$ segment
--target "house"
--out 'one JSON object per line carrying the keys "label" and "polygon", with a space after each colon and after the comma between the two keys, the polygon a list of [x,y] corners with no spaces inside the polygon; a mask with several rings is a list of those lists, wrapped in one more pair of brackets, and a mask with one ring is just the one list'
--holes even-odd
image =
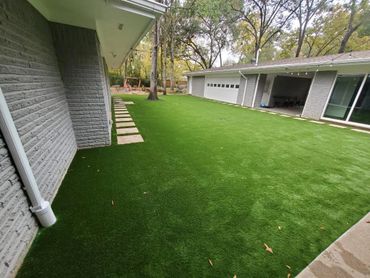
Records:
{"label": "house", "polygon": [[318,120],[320,119],[367,128],[370,128],[370,50],[310,58],[297,58],[254,64],[234,65],[186,73],[189,83],[189,93],[195,96],[207,98],[254,108],[273,110],[284,113],[299,115],[303,117]]}
{"label": "house", "polygon": [[78,149],[111,145],[111,101],[107,76],[107,68],[119,68],[127,56],[149,30],[159,16],[165,12],[166,6],[149,0],[0,0],[0,121],[1,125],[0,140],[0,277],[9,277],[14,276],[40,225],[49,226],[56,221],[50,205],[75,154]]}

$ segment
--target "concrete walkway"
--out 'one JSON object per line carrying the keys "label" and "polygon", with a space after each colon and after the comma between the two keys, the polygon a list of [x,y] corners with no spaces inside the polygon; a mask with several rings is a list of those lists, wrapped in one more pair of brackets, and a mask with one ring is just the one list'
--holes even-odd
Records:
{"label": "concrete walkway", "polygon": [[297,277],[302,278],[342,278],[354,277],[359,278],[370,277],[370,211],[368,214],[341,236],[324,251],[300,273]]}
{"label": "concrete walkway", "polygon": [[117,135],[117,143],[120,145],[125,144],[140,143],[145,141],[140,134],[137,128],[126,107],[129,103],[130,105],[135,103],[131,102],[124,102],[121,98],[113,97],[114,103],[115,120]]}

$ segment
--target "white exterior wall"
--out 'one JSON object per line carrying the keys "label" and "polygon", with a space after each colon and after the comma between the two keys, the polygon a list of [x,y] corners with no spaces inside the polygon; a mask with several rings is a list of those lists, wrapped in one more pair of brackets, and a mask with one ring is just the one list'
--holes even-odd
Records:
{"label": "white exterior wall", "polygon": [[[216,100],[223,101],[236,104],[238,96],[240,83],[240,79],[239,75],[234,77],[206,77],[205,80],[205,95],[204,93],[205,98],[213,99]],[[221,87],[208,86],[210,85],[208,84],[221,84],[221,86]],[[230,84],[234,86],[234,88],[231,88]],[[226,87],[226,85],[229,85],[229,88]],[[224,86],[223,88],[222,86],[223,84]]]}

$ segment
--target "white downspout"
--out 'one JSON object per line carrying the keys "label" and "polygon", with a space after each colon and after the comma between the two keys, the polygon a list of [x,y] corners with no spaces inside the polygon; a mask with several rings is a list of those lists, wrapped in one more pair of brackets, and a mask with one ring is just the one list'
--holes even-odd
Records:
{"label": "white downspout", "polygon": [[247,86],[248,80],[246,76],[240,71],[239,70],[239,74],[245,79],[245,83],[243,96],[241,106],[244,106],[245,99]]}
{"label": "white downspout", "polygon": [[22,144],[3,94],[0,87],[0,128],[8,148],[18,171],[32,205],[31,210],[37,217],[42,226],[47,227],[51,226],[56,222],[56,218],[52,210],[49,202],[44,200],[41,195],[34,176],[27,157]]}

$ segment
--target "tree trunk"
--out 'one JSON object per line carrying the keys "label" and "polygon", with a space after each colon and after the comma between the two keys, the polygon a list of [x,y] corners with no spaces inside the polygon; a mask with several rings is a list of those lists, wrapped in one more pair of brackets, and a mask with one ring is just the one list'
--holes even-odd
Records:
{"label": "tree trunk", "polygon": [[153,45],[152,48],[151,71],[150,80],[150,90],[148,98],[148,100],[158,100],[157,89],[157,71],[158,51],[158,21],[156,21],[154,26],[152,42]]}
{"label": "tree trunk", "polygon": [[170,88],[171,92],[174,92],[175,82],[174,74],[175,68],[174,63],[175,58],[174,49],[174,41],[173,34],[172,32],[170,43],[170,63],[171,61],[170,70]]}
{"label": "tree trunk", "polygon": [[164,40],[162,47],[162,78],[163,94],[166,95],[167,93],[166,86],[167,74],[166,69],[167,71],[167,46],[165,41]]}
{"label": "tree trunk", "polygon": [[344,53],[345,51],[346,46],[350,38],[353,33],[354,32],[352,28],[348,29],[347,29],[345,34],[344,35],[340,45],[340,47],[338,51],[338,53]]}
{"label": "tree trunk", "polygon": [[125,88],[127,84],[127,64],[128,60],[127,58],[124,64],[124,78],[123,87]]}
{"label": "tree trunk", "polygon": [[306,24],[303,28],[305,29],[299,31],[298,41],[297,43],[297,47],[295,55],[295,57],[299,57],[300,55],[300,54],[304,40],[305,37],[306,27],[307,29]]}
{"label": "tree trunk", "polygon": [[357,25],[357,27],[353,27],[353,24],[356,13],[357,13],[356,0],[352,0],[351,3],[350,9],[351,9],[347,27],[346,31],[341,42],[340,47],[338,51],[338,53],[344,53],[346,46],[351,36],[354,32],[360,25]]}

